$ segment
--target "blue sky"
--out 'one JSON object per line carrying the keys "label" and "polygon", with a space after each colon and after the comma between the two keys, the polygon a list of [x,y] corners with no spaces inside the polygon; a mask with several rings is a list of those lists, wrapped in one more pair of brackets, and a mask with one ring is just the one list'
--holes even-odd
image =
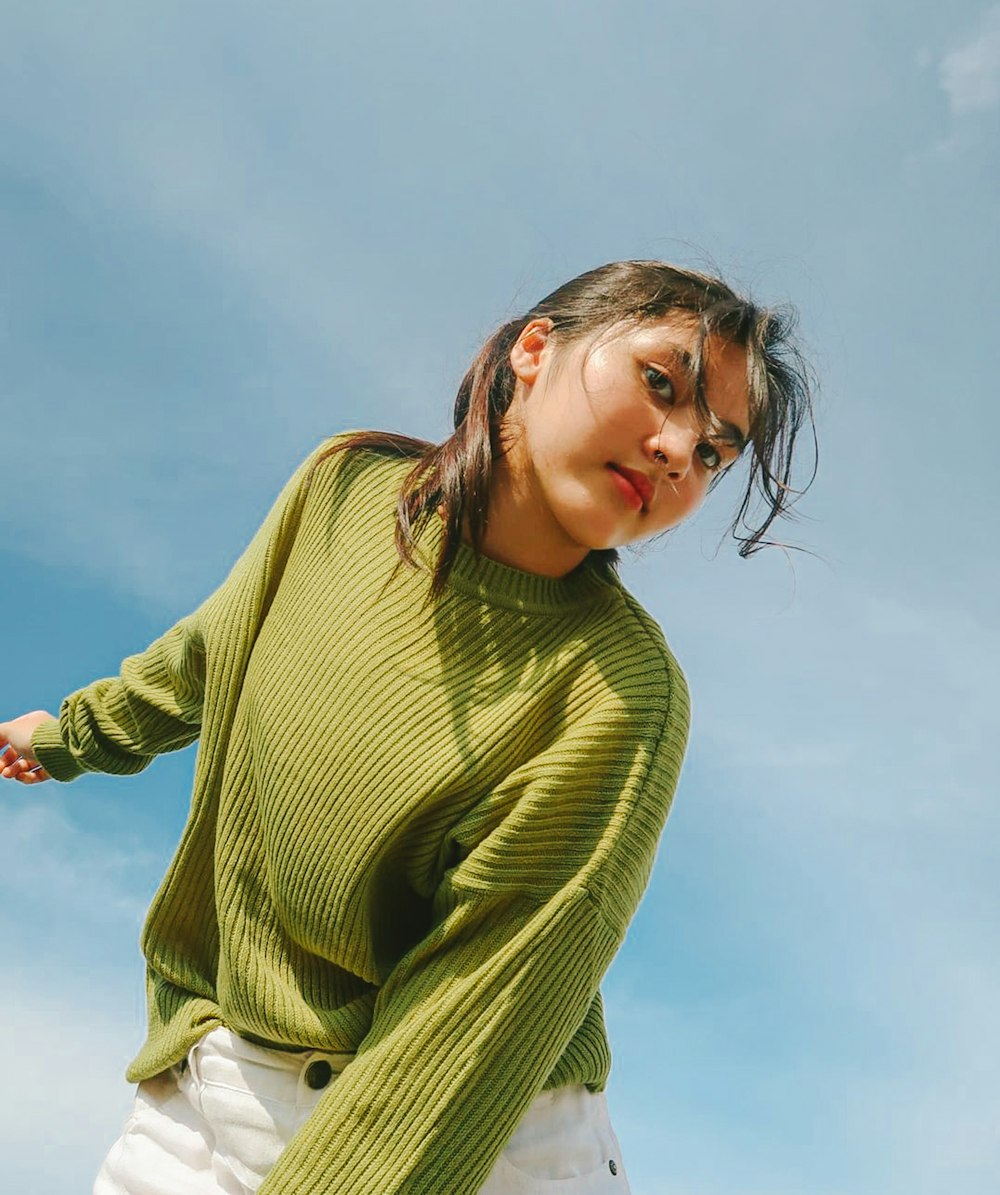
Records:
{"label": "blue sky", "polygon": [[[3,572],[0,719],[48,708],[146,645],[218,584],[295,466],[323,436],[371,425],[440,438],[464,364],[489,329],[579,271],[615,258],[651,256],[715,267],[768,302],[793,301],[820,381],[820,475],[788,537],[815,555],[764,553],[744,563],[720,540],[736,490],[724,485],[690,527],[627,560],[623,575],[662,624],[694,691],[692,744],[651,887],[604,988],[616,1062],[608,1094],[635,1195],[986,1195],[1000,1172],[1000,1006],[996,676],[1000,670],[1000,566],[994,544],[1000,494],[992,433],[998,360],[1000,4],[915,2],[594,4],[402,5],[346,11],[315,3],[35,4],[6,0],[0,42],[0,362],[6,455],[0,490]],[[143,1035],[140,920],[184,823],[195,749],[158,759],[142,776],[0,788],[0,1021],[12,1074],[0,1092],[0,1185],[38,1195],[86,1188],[131,1099],[120,1072]]]}

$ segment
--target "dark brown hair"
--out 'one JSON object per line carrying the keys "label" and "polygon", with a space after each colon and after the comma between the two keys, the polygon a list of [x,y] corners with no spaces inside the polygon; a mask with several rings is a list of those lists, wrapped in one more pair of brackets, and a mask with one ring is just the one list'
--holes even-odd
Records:
{"label": "dark brown hair", "polygon": [[[704,350],[712,334],[747,350],[751,461],[743,497],[729,529],[743,558],[771,542],[763,537],[777,516],[787,516],[793,503],[814,479],[816,438],[812,414],[812,373],[794,338],[797,314],[790,307],[764,308],[737,293],[717,277],[657,261],[619,261],[585,272],[556,289],[523,315],[505,322],[485,341],[459,385],[454,407],[454,433],[439,445],[385,432],[360,432],[329,451],[368,449],[414,458],[415,464],[404,478],[398,498],[395,539],[400,561],[413,566],[415,538],[439,507],[443,508],[445,529],[431,584],[431,598],[441,595],[466,526],[474,548],[479,552],[486,526],[492,467],[500,452],[500,424],[514,397],[515,381],[509,355],[523,328],[533,319],[550,318],[556,343],[563,346],[621,326],[656,321],[675,313],[689,316],[696,333],[692,364],[695,408],[707,426],[713,421],[704,393]],[[804,486],[795,491],[791,485],[793,449],[803,423],[812,430],[813,468]],[[590,552],[612,567],[619,556],[613,548]],[[756,525],[749,517],[756,495],[764,509]],[[711,489],[727,470],[713,476]]]}

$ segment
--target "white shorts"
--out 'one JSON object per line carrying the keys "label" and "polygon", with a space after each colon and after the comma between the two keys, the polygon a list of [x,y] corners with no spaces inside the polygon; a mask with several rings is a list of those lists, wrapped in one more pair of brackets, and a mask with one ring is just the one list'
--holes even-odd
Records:
{"label": "white shorts", "polygon": [[[183,1062],[139,1085],[134,1106],[120,1138],[111,1149],[96,1180],[92,1195],[248,1195],[257,1191],[278,1156],[310,1114],[328,1082],[345,1067],[354,1055],[306,1051],[289,1052],[257,1046],[220,1027],[200,1039]],[[630,1189],[603,1093],[591,1093],[584,1085],[573,1085],[545,1091],[532,1102],[481,1190],[479,1195],[629,1195]]]}

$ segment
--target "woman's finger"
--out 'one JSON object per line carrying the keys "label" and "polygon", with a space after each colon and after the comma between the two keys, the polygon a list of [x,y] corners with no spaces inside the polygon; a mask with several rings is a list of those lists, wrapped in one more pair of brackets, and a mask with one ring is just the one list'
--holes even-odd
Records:
{"label": "woman's finger", "polygon": [[[17,750],[11,744],[5,744],[0,751],[0,775],[7,776],[14,775],[24,760]],[[37,766],[37,761],[31,761],[28,766]]]}
{"label": "woman's finger", "polygon": [[29,784],[37,783],[51,779],[51,776],[40,765],[17,776],[14,778],[22,783]]}
{"label": "woman's finger", "polygon": [[15,757],[11,762],[7,762],[0,772],[0,776],[10,779],[20,779],[25,773],[42,766],[36,761],[27,759],[23,757]]}

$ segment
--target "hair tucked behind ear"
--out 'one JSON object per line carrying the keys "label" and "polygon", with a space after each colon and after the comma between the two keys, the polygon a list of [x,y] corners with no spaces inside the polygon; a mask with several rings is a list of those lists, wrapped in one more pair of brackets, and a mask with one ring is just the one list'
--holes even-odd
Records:
{"label": "hair tucked behind ear", "polygon": [[[565,345],[623,324],[641,324],[684,312],[693,319],[697,333],[693,364],[696,406],[707,423],[712,417],[704,395],[704,350],[708,337],[714,335],[746,349],[752,455],[745,492],[730,529],[744,558],[770,542],[763,537],[776,518],[786,514],[815,477],[815,464],[804,486],[796,491],[791,486],[793,451],[802,425],[809,423],[815,452],[816,441],[812,415],[812,374],[794,338],[796,317],[792,308],[763,309],[716,277],[657,261],[620,261],[598,267],[565,283],[520,317],[501,325],[483,344],[461,382],[454,405],[454,433],[439,445],[384,432],[362,432],[331,448],[331,452],[367,449],[415,459],[402,484],[397,505],[395,540],[400,561],[413,566],[415,543],[424,525],[440,510],[444,518],[444,535],[431,581],[431,598],[442,594],[466,527],[474,549],[480,551],[486,527],[493,464],[500,453],[500,424],[514,397],[515,381],[509,355],[523,328],[533,319],[550,318],[557,344]],[[591,551],[589,559],[612,567],[619,557],[615,549]],[[748,517],[755,496],[762,500],[763,516],[756,524]]]}

